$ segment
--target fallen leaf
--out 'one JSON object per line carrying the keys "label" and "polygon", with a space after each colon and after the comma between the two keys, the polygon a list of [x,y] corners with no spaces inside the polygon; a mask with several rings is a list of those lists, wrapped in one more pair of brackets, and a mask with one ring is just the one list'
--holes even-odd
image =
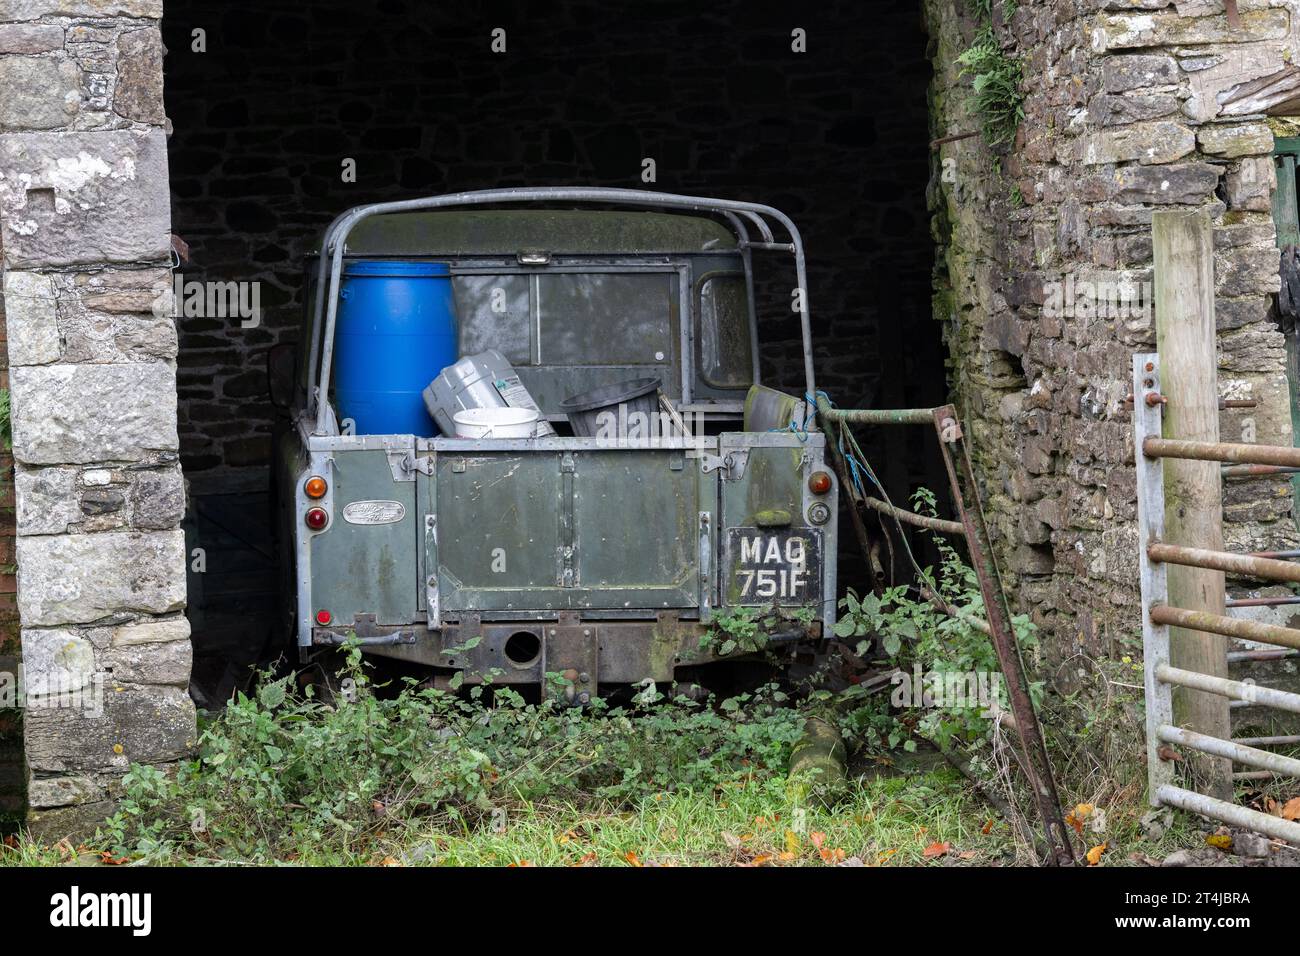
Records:
{"label": "fallen leaf", "polygon": [[967,860],[974,859],[977,855],[977,851],[972,850],[968,851],[963,851],[957,854],[960,859]]}
{"label": "fallen leaf", "polygon": [[403,866],[403,863],[390,855],[391,856],[385,856],[378,865],[386,867],[396,867]]}
{"label": "fallen leaf", "polygon": [[799,847],[799,839],[798,834],[790,830],[786,830],[784,835],[785,851],[793,856]]}
{"label": "fallen leaf", "polygon": [[743,840],[739,837],[729,832],[725,831],[721,834],[725,843],[732,849],[739,849],[742,845]]}
{"label": "fallen leaf", "polygon": [[1280,814],[1284,819],[1292,821],[1300,820],[1300,797],[1294,797],[1286,802],[1281,809]]}
{"label": "fallen leaf", "polygon": [[833,865],[836,865],[845,859],[846,855],[845,851],[841,848],[824,848],[819,850],[819,854],[823,862]]}
{"label": "fallen leaf", "polygon": [[1082,836],[1084,823],[1093,811],[1094,807],[1092,804],[1080,803],[1066,816],[1065,821],[1068,824],[1075,830],[1077,835]]}
{"label": "fallen leaf", "polygon": [[797,857],[795,853],[788,851],[784,851],[778,854],[777,859],[782,862],[789,862],[795,860]]}
{"label": "fallen leaf", "polygon": [[533,865],[529,860],[525,859],[513,862],[507,865],[507,868],[526,867],[532,867]]}
{"label": "fallen leaf", "polygon": [[110,851],[105,850],[100,852],[100,859],[103,864],[115,866],[124,864],[128,862],[128,858],[124,856],[120,857],[114,857]]}
{"label": "fallen leaf", "polygon": [[1093,847],[1086,852],[1086,857],[1089,866],[1094,866],[1098,865],[1103,854],[1108,849],[1108,843],[1103,843]]}
{"label": "fallen leaf", "polygon": [[990,818],[981,829],[981,834],[987,835],[991,832],[995,824],[994,820]]}
{"label": "fallen leaf", "polygon": [[881,865],[898,852],[894,847],[883,851],[879,854],[877,861],[877,865]]}
{"label": "fallen leaf", "polygon": [[820,850],[826,837],[825,833],[821,831],[812,831],[809,835],[810,840],[816,849]]}
{"label": "fallen leaf", "polygon": [[588,852],[581,857],[577,862],[570,865],[577,867],[585,867],[595,865],[597,857],[595,852]]}
{"label": "fallen leaf", "polygon": [[629,851],[624,854],[624,860],[634,867],[641,867],[642,863],[636,853],[632,851]]}
{"label": "fallen leaf", "polygon": [[1226,852],[1232,848],[1233,840],[1231,834],[1221,834],[1217,833],[1206,837],[1205,843],[1208,845]]}
{"label": "fallen leaf", "polygon": [[940,842],[936,841],[925,848],[922,854],[924,858],[931,859],[941,857],[949,853],[952,849],[951,843],[946,841]]}
{"label": "fallen leaf", "polygon": [[754,867],[763,866],[770,862],[772,859],[772,855],[763,854],[758,856],[757,856],[751,861],[749,865]]}

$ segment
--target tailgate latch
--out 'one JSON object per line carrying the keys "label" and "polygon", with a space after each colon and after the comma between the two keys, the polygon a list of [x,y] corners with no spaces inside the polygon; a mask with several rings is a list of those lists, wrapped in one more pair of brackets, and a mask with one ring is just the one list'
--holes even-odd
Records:
{"label": "tailgate latch", "polygon": [[749,453],[747,449],[734,449],[721,456],[717,456],[705,454],[701,456],[701,471],[705,474],[720,470],[724,472],[722,476],[724,480],[737,480],[744,475]]}

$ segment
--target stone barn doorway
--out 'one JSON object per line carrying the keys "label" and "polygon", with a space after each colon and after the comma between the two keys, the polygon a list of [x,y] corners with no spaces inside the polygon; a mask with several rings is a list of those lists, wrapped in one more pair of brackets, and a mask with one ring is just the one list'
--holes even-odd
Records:
{"label": "stone barn doorway", "polygon": [[[920,9],[906,4],[883,10],[836,2],[793,16],[733,1],[708,10],[656,4],[631,12],[582,3],[560,4],[544,18],[527,17],[521,4],[466,11],[393,0],[302,5],[279,0],[257,4],[255,13],[188,0],[169,0],[164,21],[173,232],[188,245],[189,261],[177,269],[187,282],[257,282],[262,316],[256,326],[228,317],[180,315],[177,383],[181,460],[188,483],[187,550],[201,549],[204,570],[188,573],[198,699],[226,694],[234,674],[266,651],[276,623],[267,483],[275,413],[267,397],[266,353],[274,345],[295,340],[302,307],[303,264],[330,219],[359,203],[498,186],[571,184],[649,188],[771,203],[791,215],[802,229],[809,253],[819,380],[839,405],[936,405],[946,394],[943,343],[929,303],[934,250],[925,199],[931,171],[926,93],[931,74]],[[792,278],[765,268],[774,277],[761,293],[764,380],[797,393],[801,387],[797,325],[787,307]],[[918,430],[867,450],[892,496],[904,500],[916,484],[944,487],[927,435]],[[865,570],[851,546],[845,549],[843,581],[863,587]],[[654,160],[655,181],[641,180],[646,159]],[[504,53],[492,50],[496,29],[504,30]]]}

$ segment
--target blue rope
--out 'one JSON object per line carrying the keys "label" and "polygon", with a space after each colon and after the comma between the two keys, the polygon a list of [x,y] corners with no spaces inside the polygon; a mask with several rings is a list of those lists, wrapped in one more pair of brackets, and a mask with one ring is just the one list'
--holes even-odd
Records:
{"label": "blue rope", "polygon": [[[802,426],[796,421],[789,422],[785,427],[773,428],[769,429],[769,433],[790,432],[796,435],[802,443],[806,443],[809,432],[809,425],[814,421],[816,414],[816,403],[809,394],[805,393],[804,398],[807,410]],[[831,402],[829,397],[823,390],[817,390],[817,395],[825,398],[827,402]]]}

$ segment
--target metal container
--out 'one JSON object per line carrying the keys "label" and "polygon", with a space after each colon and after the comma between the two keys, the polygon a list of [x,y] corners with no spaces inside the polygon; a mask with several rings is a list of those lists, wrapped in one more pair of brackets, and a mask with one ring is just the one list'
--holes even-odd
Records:
{"label": "metal container", "polygon": [[342,277],[336,343],[338,358],[334,379],[334,393],[341,419],[352,419],[356,434],[409,434],[425,437],[435,435],[435,426],[419,397],[428,380],[457,356],[457,324],[449,270],[447,263],[388,260],[364,260],[345,263]]}
{"label": "metal container", "polygon": [[442,433],[448,435],[458,434],[454,420],[455,413],[468,409],[506,407],[528,409],[539,413],[531,437],[547,437],[556,435],[554,428],[547,422],[511,364],[496,350],[490,349],[475,355],[467,356],[446,367],[423,391],[424,406]]}
{"label": "metal container", "polygon": [[[629,416],[637,412],[643,413],[647,419],[659,411],[658,390],[662,380],[658,378],[638,378],[600,387],[567,399],[559,407],[567,415],[575,435],[582,437],[596,437],[600,429],[602,414],[620,415],[622,421],[627,421]],[[619,406],[626,406],[621,412]]]}

